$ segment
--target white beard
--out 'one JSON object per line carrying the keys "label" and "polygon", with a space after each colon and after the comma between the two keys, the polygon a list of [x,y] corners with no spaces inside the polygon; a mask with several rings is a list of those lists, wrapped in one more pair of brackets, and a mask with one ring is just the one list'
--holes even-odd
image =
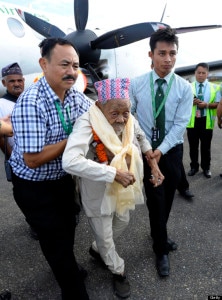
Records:
{"label": "white beard", "polygon": [[119,138],[121,137],[125,127],[125,124],[115,124],[114,123],[113,128],[115,132]]}

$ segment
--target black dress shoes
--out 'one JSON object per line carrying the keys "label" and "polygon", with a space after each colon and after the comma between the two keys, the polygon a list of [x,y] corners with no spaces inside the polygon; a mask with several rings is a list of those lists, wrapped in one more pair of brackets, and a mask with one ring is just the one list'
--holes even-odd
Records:
{"label": "black dress shoes", "polygon": [[203,172],[205,177],[207,178],[211,178],[212,175],[210,170],[204,170]]}
{"label": "black dress shoes", "polygon": [[114,293],[120,298],[124,299],[129,297],[130,295],[130,285],[128,280],[126,276],[127,275],[113,274],[113,281]]}
{"label": "black dress shoes", "polygon": [[180,195],[186,199],[190,199],[194,197],[194,193],[193,195],[189,189],[185,189],[187,190],[183,190],[179,191]]}
{"label": "black dress shoes", "polygon": [[156,256],[156,265],[157,271],[160,277],[164,277],[169,276],[169,262],[168,255],[163,255],[161,256]]}
{"label": "black dress shoes", "polygon": [[167,246],[169,251],[173,251],[177,250],[178,246],[174,241],[168,238],[167,241]]}
{"label": "black dress shoes", "polygon": [[193,169],[193,168],[188,172],[188,176],[193,176],[199,171],[197,169]]}

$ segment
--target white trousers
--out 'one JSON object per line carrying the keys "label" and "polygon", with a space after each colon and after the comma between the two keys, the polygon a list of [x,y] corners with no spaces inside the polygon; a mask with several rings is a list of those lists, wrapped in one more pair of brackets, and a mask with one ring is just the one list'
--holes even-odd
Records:
{"label": "white trousers", "polygon": [[109,216],[96,217],[88,218],[91,227],[95,238],[95,240],[92,244],[93,249],[99,253],[105,263],[108,267],[111,272],[115,274],[120,274],[124,273],[124,260],[120,257],[116,251],[114,241],[118,237],[119,237],[124,230],[128,226],[130,217],[128,210],[127,213],[123,216],[116,215],[115,213]]}

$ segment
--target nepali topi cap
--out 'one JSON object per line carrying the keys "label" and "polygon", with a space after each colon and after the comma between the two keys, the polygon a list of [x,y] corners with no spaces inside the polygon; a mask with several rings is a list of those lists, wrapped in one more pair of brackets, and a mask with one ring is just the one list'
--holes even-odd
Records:
{"label": "nepali topi cap", "polygon": [[130,79],[128,78],[118,78],[114,79],[107,79],[96,82],[94,84],[98,94],[98,101],[102,103],[104,103],[112,99],[130,99],[129,97],[129,93]]}
{"label": "nepali topi cap", "polygon": [[2,77],[4,77],[8,75],[18,74],[19,75],[23,75],[22,72],[22,71],[18,63],[15,62],[15,63],[10,64],[3,68],[2,69]]}

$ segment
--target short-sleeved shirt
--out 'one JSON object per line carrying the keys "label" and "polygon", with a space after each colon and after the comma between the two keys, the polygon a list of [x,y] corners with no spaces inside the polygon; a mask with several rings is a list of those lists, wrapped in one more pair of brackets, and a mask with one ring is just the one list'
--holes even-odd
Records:
{"label": "short-sleeved shirt", "polygon": [[[213,85],[215,90],[215,95],[213,103],[219,103],[221,98],[221,96],[220,89],[214,84],[209,82],[207,78],[202,84],[203,96],[203,101],[209,103],[211,98],[211,85]],[[200,87],[200,83],[196,81],[192,84],[194,84],[195,94],[198,98],[198,92]],[[203,110],[203,116],[206,116],[207,114],[207,110],[205,107]]]}
{"label": "short-sleeved shirt", "polygon": [[62,155],[53,160],[46,163],[36,168],[31,169],[25,164],[23,156],[24,153],[36,153],[41,152],[46,145],[55,144],[67,138],[68,135],[64,129],[54,102],[58,102],[66,124],[69,120],[73,126],[76,120],[76,119],[89,109],[92,103],[85,95],[77,90],[73,87],[66,92],[65,98],[63,104],[51,88],[43,76],[39,81],[28,88],[18,99],[12,113],[12,121],[14,136],[14,146],[10,160],[13,171],[16,175],[24,179],[36,181],[49,180],[55,180],[61,178],[66,174],[62,167]]}

